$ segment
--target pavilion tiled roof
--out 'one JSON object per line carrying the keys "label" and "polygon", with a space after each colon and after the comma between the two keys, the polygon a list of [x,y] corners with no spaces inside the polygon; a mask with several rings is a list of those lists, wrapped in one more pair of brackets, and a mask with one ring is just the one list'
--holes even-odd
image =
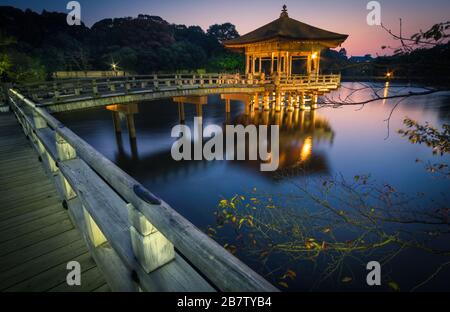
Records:
{"label": "pavilion tiled roof", "polygon": [[281,17],[265,25],[238,38],[232,39],[224,42],[224,45],[231,48],[249,44],[277,39],[283,39],[299,41],[322,42],[327,42],[327,45],[337,46],[347,39],[348,35],[333,32],[318,28],[296,20],[289,17],[285,8],[285,6],[280,16]]}

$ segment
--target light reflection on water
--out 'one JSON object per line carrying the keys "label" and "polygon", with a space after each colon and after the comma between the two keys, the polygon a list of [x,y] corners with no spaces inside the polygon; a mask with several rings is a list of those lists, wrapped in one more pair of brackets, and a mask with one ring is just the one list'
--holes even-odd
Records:
{"label": "light reflection on water", "polygon": [[[412,194],[423,192],[438,200],[450,189],[448,180],[439,179],[424,170],[423,164],[416,163],[416,159],[435,162],[443,160],[432,155],[430,150],[424,146],[411,144],[395,132],[403,127],[402,120],[406,117],[438,126],[449,121],[450,94],[435,94],[424,97],[409,98],[403,101],[394,112],[390,121],[389,134],[385,120],[396,102],[392,100],[379,101],[368,104],[362,109],[358,106],[349,106],[337,108],[322,108],[316,111],[297,111],[280,113],[255,111],[249,116],[243,115],[242,103],[232,101],[230,122],[234,124],[280,124],[280,169],[274,173],[260,172],[258,162],[232,161],[174,161],[169,153],[174,139],[170,137],[172,126],[178,124],[177,107],[171,100],[139,103],[139,112],[136,116],[137,142],[129,142],[125,126],[121,137],[115,137],[110,111],[99,109],[57,114],[58,118],[89,143],[164,200],[201,229],[215,223],[214,212],[220,198],[228,198],[256,188],[273,192],[286,192],[291,190],[290,178],[301,180],[317,176],[341,174],[346,177],[369,173],[374,180],[392,185],[400,191]],[[431,258],[408,251],[399,257],[392,269],[403,269],[398,278],[405,285],[432,273],[431,267],[424,267],[422,263],[438,263],[440,259]],[[208,103],[203,109],[203,125],[216,124],[223,127],[227,119],[224,106],[218,95],[208,97]],[[308,289],[307,284],[313,279],[305,274],[291,289]],[[185,104],[187,125],[192,127],[195,107]],[[330,96],[345,98],[351,91],[352,83],[344,87]],[[449,290],[448,285],[442,279],[430,283],[431,289]],[[342,289],[365,289],[365,276],[359,282]],[[393,92],[388,84],[380,86],[381,96]],[[367,97],[363,90],[351,98],[356,102]],[[336,285],[332,284],[323,289],[335,289]],[[448,279],[450,274],[448,270],[442,273]],[[252,265],[257,266],[250,259],[243,259]],[[291,175],[298,170],[301,174]],[[444,156],[444,161],[448,162],[449,158]]]}

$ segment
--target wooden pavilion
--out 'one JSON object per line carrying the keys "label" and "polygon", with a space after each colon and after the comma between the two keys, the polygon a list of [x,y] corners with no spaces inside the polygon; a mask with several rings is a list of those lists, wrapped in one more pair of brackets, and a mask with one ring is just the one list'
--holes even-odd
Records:
{"label": "wooden pavilion", "polygon": [[348,35],[341,34],[321,29],[298,21],[289,17],[286,6],[284,4],[280,17],[276,20],[238,38],[230,40],[224,42],[225,47],[244,52],[246,57],[246,74],[252,74],[256,76],[263,74],[268,75],[276,74],[290,76],[294,74],[301,75],[319,75],[320,51],[326,48],[335,48],[339,46],[347,39]]}

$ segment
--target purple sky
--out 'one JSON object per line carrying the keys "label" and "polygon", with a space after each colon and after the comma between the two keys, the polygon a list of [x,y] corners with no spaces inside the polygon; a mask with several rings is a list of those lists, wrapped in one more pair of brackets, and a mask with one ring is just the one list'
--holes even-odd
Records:
{"label": "purple sky", "polygon": [[[111,17],[136,16],[140,13],[160,16],[171,23],[191,25],[198,25],[205,29],[210,25],[216,23],[230,22],[236,25],[240,34],[244,34],[279,17],[280,11],[283,4],[287,4],[289,16],[306,23],[332,31],[349,34],[349,38],[343,45],[347,50],[349,55],[363,55],[367,53],[384,55],[390,51],[380,49],[382,45],[398,46],[380,27],[367,25],[366,20],[368,0],[225,0],[94,0],[79,0],[82,7],[82,20],[89,26],[100,19]],[[450,20],[450,0],[385,0],[380,2],[382,22],[397,33],[399,17],[403,19],[403,29],[405,35],[410,35],[421,29],[425,30],[435,23]],[[68,0],[0,0],[0,5],[9,5],[24,9],[29,8],[39,12],[43,9],[64,12]]]}

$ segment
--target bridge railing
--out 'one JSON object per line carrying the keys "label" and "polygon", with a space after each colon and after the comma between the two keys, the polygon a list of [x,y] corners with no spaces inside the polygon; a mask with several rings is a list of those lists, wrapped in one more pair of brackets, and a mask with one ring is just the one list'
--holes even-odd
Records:
{"label": "bridge railing", "polygon": [[113,95],[119,93],[124,93],[144,91],[156,91],[199,88],[206,87],[211,88],[229,86],[250,86],[272,84],[278,84],[282,87],[304,87],[339,86],[341,77],[338,75],[296,75],[275,77],[265,76],[258,76],[234,74],[166,74],[164,75],[147,75],[120,77],[112,77],[93,79],[84,78],[78,79],[57,80],[43,83],[22,85],[16,87],[21,93],[36,102],[44,100],[52,99],[57,102],[66,98],[89,96],[91,97]]}
{"label": "bridge railing", "polygon": [[138,90],[168,90],[189,88],[210,87],[256,84],[262,82],[257,79],[249,79],[245,76],[237,74],[167,74],[165,75],[147,75],[120,77],[113,77],[93,79],[82,78],[78,79],[58,80],[41,83],[18,85],[17,89],[23,94],[35,101],[46,99],[52,99],[59,100],[65,97],[86,95],[95,96],[101,94],[113,94],[119,92],[125,93]]}
{"label": "bridge railing", "polygon": [[[157,197],[56,119],[44,109],[40,107],[14,89],[10,89],[9,94],[11,106],[25,133],[36,146],[42,160],[47,164],[49,171],[53,174],[71,215],[80,230],[85,237],[92,255],[101,269],[106,272],[105,277],[113,290],[186,291],[277,291],[277,289],[178,213],[162,200]],[[166,81],[175,82],[185,77],[168,77]]]}

